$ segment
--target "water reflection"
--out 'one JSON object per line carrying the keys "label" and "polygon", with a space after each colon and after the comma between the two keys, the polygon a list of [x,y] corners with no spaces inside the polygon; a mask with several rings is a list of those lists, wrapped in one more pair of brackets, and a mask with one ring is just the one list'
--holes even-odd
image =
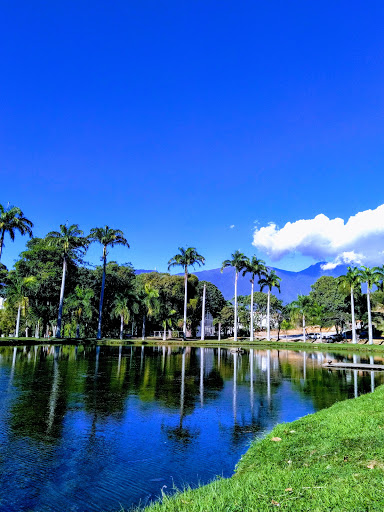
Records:
{"label": "water reflection", "polygon": [[[280,421],[288,421],[330,405],[336,401],[370,391],[383,382],[383,373],[354,370],[328,370],[321,367],[325,359],[358,361],[361,356],[253,349],[242,352],[202,347],[150,346],[78,346],[0,347],[0,389],[2,400],[0,411],[0,484],[2,491],[1,512],[75,510],[79,511],[115,510],[152,499],[160,494],[160,487],[208,481],[218,474],[229,476],[254,435],[262,435]],[[360,359],[371,363],[382,363],[380,358],[367,354]]]}

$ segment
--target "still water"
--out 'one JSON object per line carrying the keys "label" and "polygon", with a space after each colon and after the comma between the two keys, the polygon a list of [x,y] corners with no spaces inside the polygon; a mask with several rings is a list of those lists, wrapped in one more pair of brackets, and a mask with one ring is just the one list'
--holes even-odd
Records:
{"label": "still water", "polygon": [[[219,475],[227,477],[233,473],[236,464],[254,438],[263,436],[278,422],[289,421],[331,405],[335,402],[367,392],[383,382],[384,372],[332,371],[320,367],[324,359],[359,360],[361,356],[270,350],[246,350],[241,355],[224,348],[123,346],[119,347],[32,346],[28,347],[0,347],[0,512],[115,511],[137,504],[145,504],[173,488],[204,483]],[[371,362],[367,355],[361,362]]]}

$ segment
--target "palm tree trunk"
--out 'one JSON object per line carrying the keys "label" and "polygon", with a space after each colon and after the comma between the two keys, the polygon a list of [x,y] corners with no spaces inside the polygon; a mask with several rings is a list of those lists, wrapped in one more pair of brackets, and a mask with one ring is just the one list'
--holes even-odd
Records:
{"label": "palm tree trunk", "polygon": [[163,325],[164,326],[163,341],[166,341],[166,327],[167,325],[166,320]]}
{"label": "palm tree trunk", "polygon": [[254,337],[253,320],[253,314],[254,294],[254,280],[252,277],[251,284],[251,297],[250,316],[250,341],[253,341]]}
{"label": "palm tree trunk", "polygon": [[306,338],[305,325],[305,316],[303,313],[303,319],[302,323],[303,327],[303,341],[306,342]]}
{"label": "palm tree trunk", "polygon": [[145,336],[146,324],[146,315],[143,315],[142,332],[142,340],[145,340]]}
{"label": "palm tree trunk", "polygon": [[67,263],[66,256],[64,256],[63,261],[63,266],[62,281],[61,285],[60,298],[58,316],[56,335],[56,338],[60,338],[61,336],[62,313],[63,309],[63,302],[64,296],[65,282],[67,266]]}
{"label": "palm tree trunk", "polygon": [[101,339],[101,330],[102,316],[102,312],[104,293],[105,284],[106,272],[106,249],[104,246],[103,253],[103,269],[102,284],[100,297],[99,308],[98,329],[97,335],[97,339]]}
{"label": "palm tree trunk", "polygon": [[356,332],[355,316],[354,305],[354,298],[353,287],[351,287],[351,306],[352,326],[352,343],[355,344],[357,343]]}
{"label": "palm tree trunk", "polygon": [[267,340],[270,341],[270,291],[268,288],[267,299]]}
{"label": "palm tree trunk", "polygon": [[234,318],[234,341],[237,341],[237,289],[238,273],[236,269],[235,276],[235,299]]}
{"label": "palm tree trunk", "polygon": [[5,233],[5,229],[3,229],[1,234],[0,243],[0,261],[1,259],[2,251],[4,239]]}
{"label": "palm tree trunk", "polygon": [[221,322],[219,322],[218,325],[218,341],[221,341]]}
{"label": "palm tree trunk", "polygon": [[368,281],[367,284],[367,300],[368,320],[368,329],[369,343],[370,345],[373,344],[373,340],[372,323],[371,313],[370,294],[370,289]]}
{"label": "palm tree trunk", "polygon": [[123,336],[124,322],[124,317],[125,316],[121,315],[120,332],[120,340],[123,340]]}
{"label": "palm tree trunk", "polygon": [[16,329],[15,336],[17,339],[19,336],[20,319],[21,313],[21,306],[19,303],[18,309],[16,325]]}
{"label": "palm tree trunk", "polygon": [[76,337],[78,340],[80,332],[80,327],[79,323],[77,323],[76,328]]}
{"label": "palm tree trunk", "polygon": [[186,339],[186,334],[187,314],[187,287],[188,273],[188,269],[186,265],[185,269],[184,284],[185,288],[184,301],[184,309],[183,328],[183,332],[184,342]]}
{"label": "palm tree trunk", "polygon": [[205,312],[206,294],[206,284],[204,284],[203,291],[202,311],[201,333],[201,340],[204,340],[205,338]]}

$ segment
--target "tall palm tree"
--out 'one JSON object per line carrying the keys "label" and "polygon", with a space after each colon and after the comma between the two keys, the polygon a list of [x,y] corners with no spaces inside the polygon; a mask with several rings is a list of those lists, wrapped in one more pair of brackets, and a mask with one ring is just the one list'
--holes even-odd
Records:
{"label": "tall palm tree", "polygon": [[113,304],[114,306],[113,313],[115,317],[120,317],[120,340],[122,340],[123,336],[124,324],[128,324],[130,317],[130,313],[128,305],[128,298],[122,295],[118,295]]}
{"label": "tall palm tree", "polygon": [[118,229],[113,229],[106,225],[105,227],[99,227],[91,229],[88,239],[92,242],[99,242],[103,247],[103,253],[102,257],[103,265],[103,272],[99,306],[99,311],[98,326],[97,339],[101,339],[101,332],[102,312],[104,293],[106,273],[107,255],[108,253],[107,248],[117,245],[122,245],[129,248],[129,245],[122,231]]}
{"label": "tall palm tree", "polygon": [[382,270],[378,267],[369,268],[362,265],[359,274],[361,282],[365,282],[367,285],[367,299],[368,321],[368,330],[369,344],[373,344],[372,320],[371,311],[370,295],[372,286],[379,284],[382,278]]}
{"label": "tall palm tree", "polygon": [[268,288],[267,297],[267,340],[270,341],[270,295],[273,287],[277,288],[280,293],[280,284],[281,278],[277,276],[276,272],[271,269],[267,269],[262,278],[259,280],[260,290],[261,291],[266,287]]}
{"label": "tall palm tree", "polygon": [[265,263],[263,260],[259,259],[255,256],[252,256],[251,260],[247,259],[246,261],[243,273],[243,277],[247,273],[251,273],[251,280],[250,278],[251,286],[251,301],[250,310],[251,314],[250,319],[250,341],[253,341],[254,337],[253,320],[254,320],[253,316],[254,310],[253,304],[254,300],[254,284],[255,276],[258,276],[259,280],[261,279],[262,275],[265,275],[267,271]]}
{"label": "tall palm tree", "polygon": [[303,341],[306,342],[306,334],[305,330],[306,324],[306,316],[310,316],[311,301],[309,297],[304,295],[298,295],[297,299],[291,303],[291,308],[290,308],[292,316],[297,319],[298,316],[302,318],[303,337]]}
{"label": "tall palm tree", "polygon": [[188,271],[188,267],[190,266],[194,267],[196,265],[200,266],[205,264],[205,258],[197,252],[197,251],[194,247],[190,247],[186,249],[179,247],[180,252],[171,258],[168,262],[168,270],[175,266],[180,266],[184,268],[184,285],[185,289],[184,298],[184,305],[183,328],[183,333],[184,341],[186,338],[187,314],[187,293]]}
{"label": "tall palm tree", "polygon": [[72,259],[79,259],[87,250],[89,243],[86,237],[83,236],[83,232],[76,223],[70,226],[60,224],[60,231],[52,231],[47,234],[46,239],[49,245],[59,248],[62,252],[63,264],[62,281],[61,285],[59,305],[57,326],[56,335],[57,339],[61,337],[61,330],[63,307],[66,274],[69,260]]}
{"label": "tall palm tree", "polygon": [[15,238],[15,232],[19,231],[21,235],[27,234],[32,238],[32,231],[33,223],[28,219],[24,215],[20,208],[13,206],[9,206],[5,207],[0,203],[0,259],[1,259],[3,244],[4,246],[4,237],[7,232],[13,242]]}
{"label": "tall palm tree", "polygon": [[338,278],[340,285],[341,289],[346,291],[350,293],[351,299],[351,303],[352,337],[352,343],[357,344],[356,329],[355,315],[354,298],[354,290],[356,286],[360,286],[361,282],[361,273],[358,268],[349,266],[347,269],[347,274],[343,275]]}
{"label": "tall palm tree", "polygon": [[237,292],[238,274],[245,268],[247,260],[248,260],[246,256],[242,253],[240,251],[236,250],[231,256],[232,259],[227,259],[222,263],[221,272],[223,272],[224,268],[230,267],[234,267],[235,271],[235,295],[234,300],[235,298],[234,315],[234,341],[237,341],[237,321],[238,323],[237,314],[238,310],[237,297]]}

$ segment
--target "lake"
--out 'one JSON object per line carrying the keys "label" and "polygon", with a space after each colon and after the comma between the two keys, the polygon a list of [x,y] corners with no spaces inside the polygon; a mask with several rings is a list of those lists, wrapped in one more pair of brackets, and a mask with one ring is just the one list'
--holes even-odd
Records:
{"label": "lake", "polygon": [[[384,372],[366,372],[354,370],[327,370],[320,365],[327,359],[369,362],[369,357],[316,352],[299,352],[284,350],[246,350],[242,353],[233,353],[228,349],[168,346],[41,346],[0,347],[0,512],[61,512],[118,511],[140,503],[144,505],[175,488],[209,482],[217,475],[228,477],[232,475],[236,464],[253,439],[263,436],[279,422],[293,420],[342,400],[368,392],[383,383]],[[382,363],[382,357],[375,356],[374,362]]]}

